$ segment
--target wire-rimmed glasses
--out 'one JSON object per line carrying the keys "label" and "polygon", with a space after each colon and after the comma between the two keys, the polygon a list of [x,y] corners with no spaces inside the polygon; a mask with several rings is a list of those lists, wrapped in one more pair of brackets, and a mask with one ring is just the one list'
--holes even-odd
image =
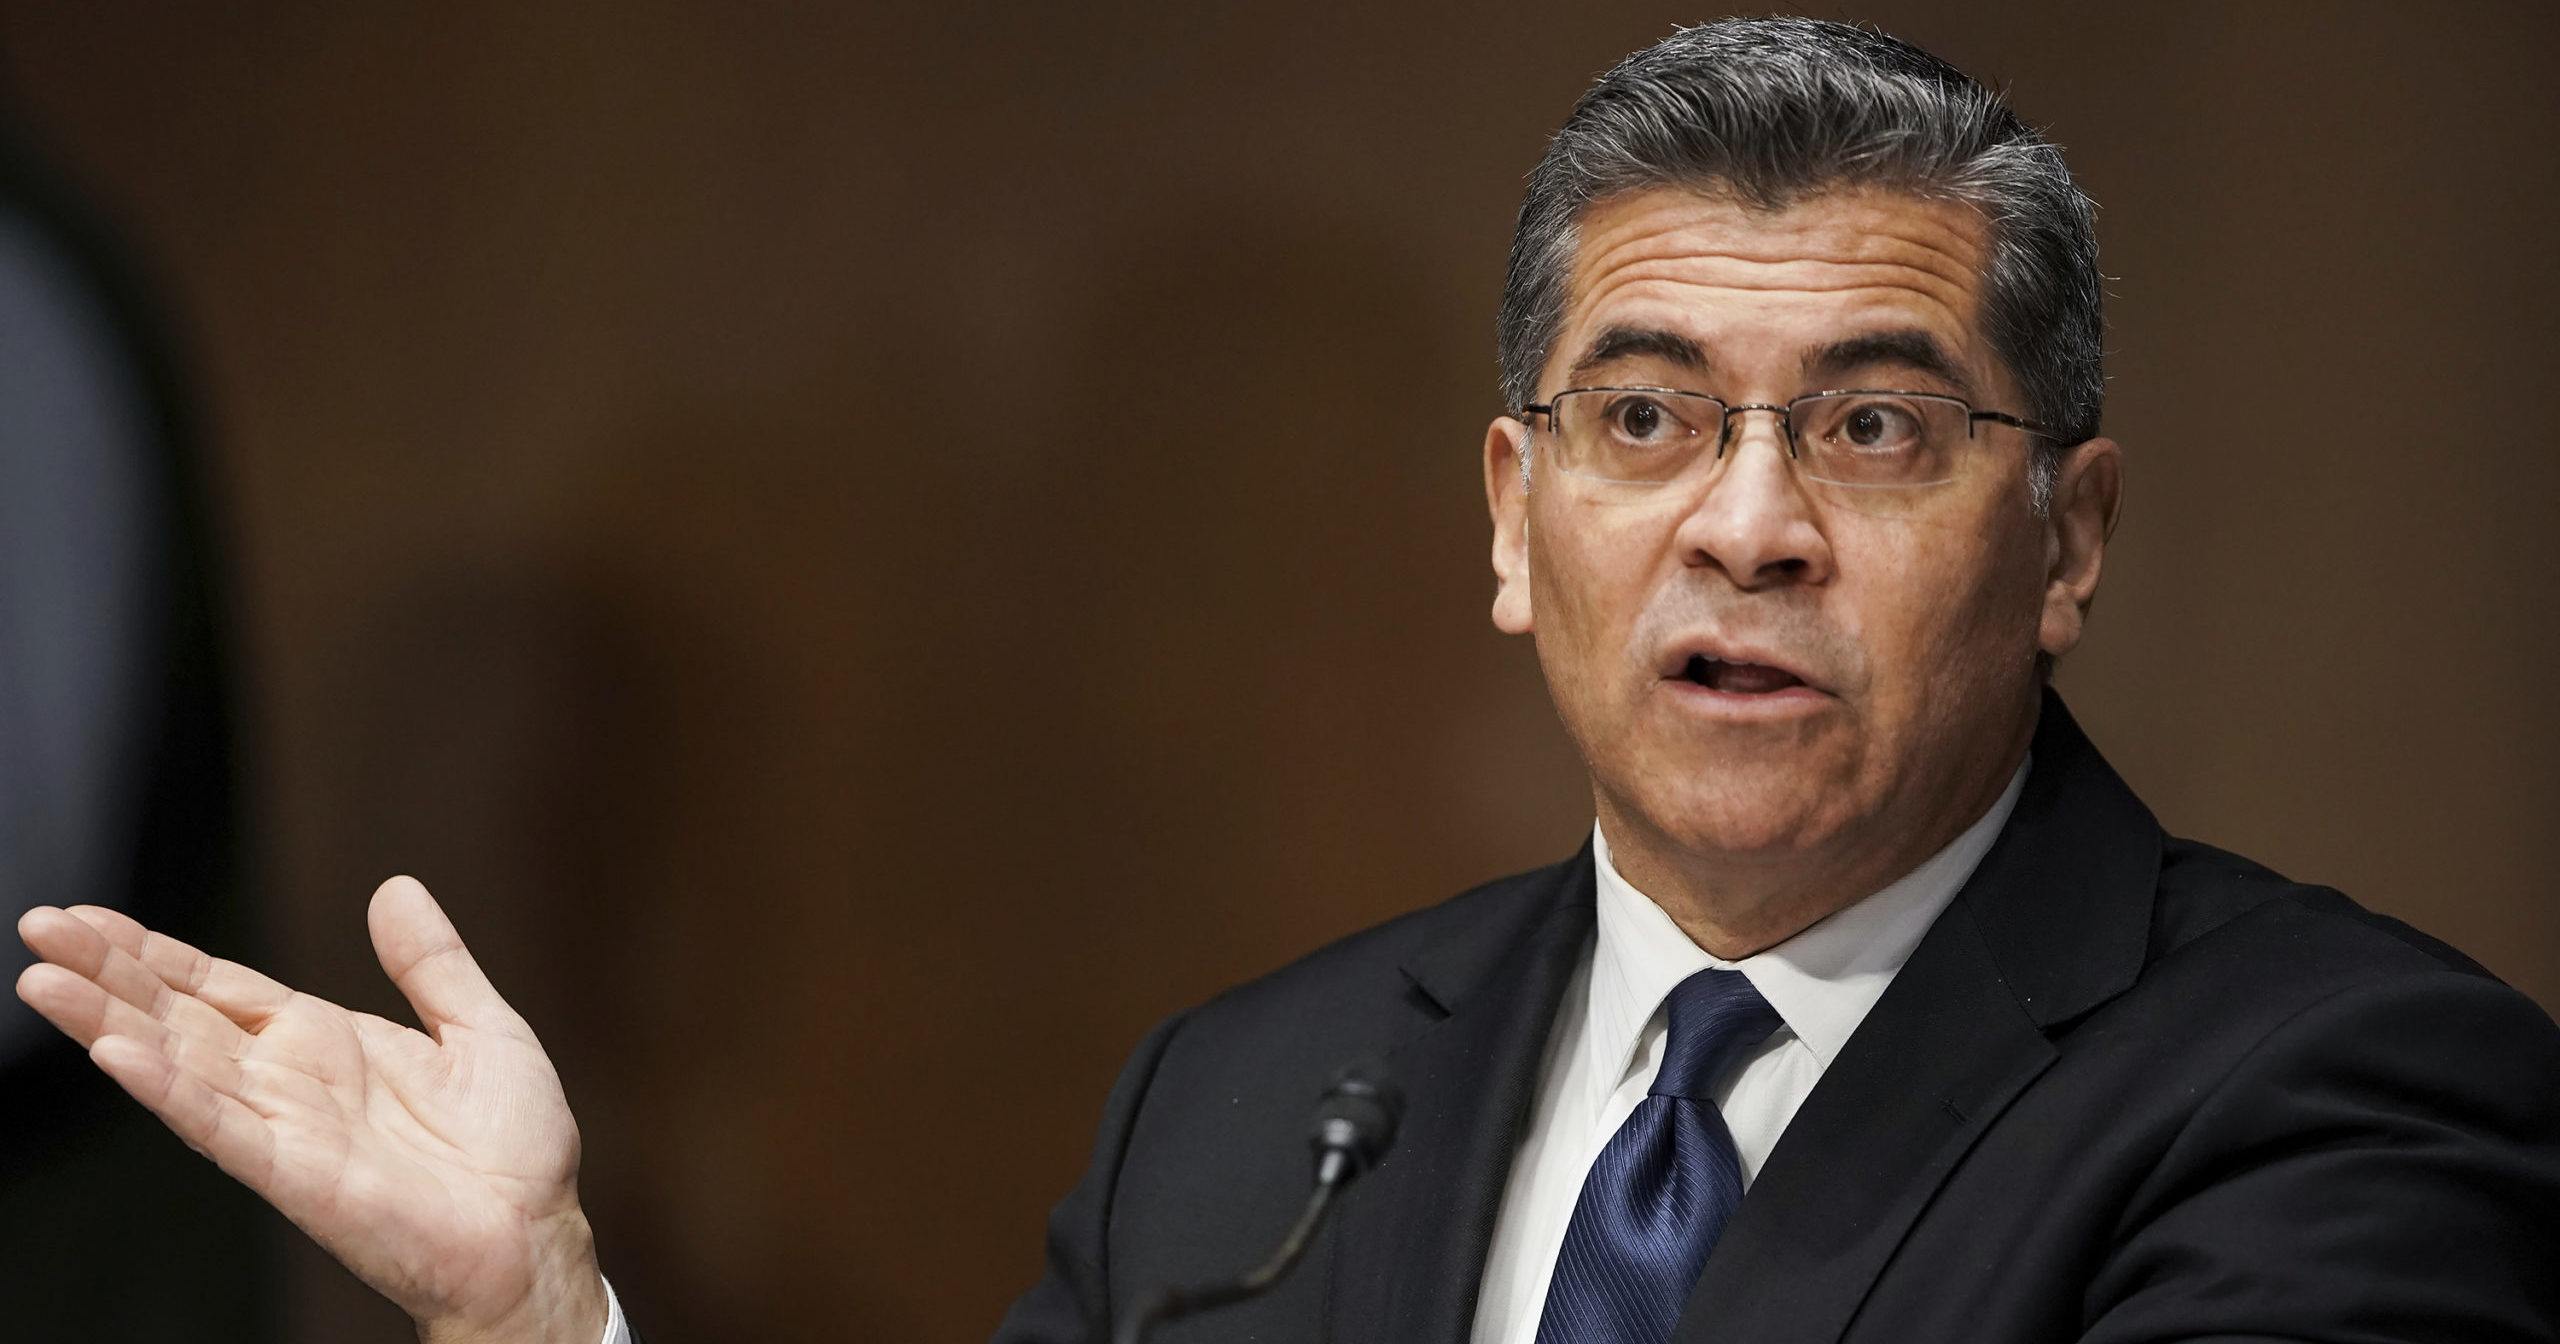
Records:
{"label": "wire-rimmed glasses", "polygon": [[1680,477],[1706,455],[1721,458],[1737,417],[1754,410],[1777,414],[1800,476],[1830,485],[1877,491],[1916,490],[1956,480],[1977,425],[1988,421],[2051,440],[2052,432],[2032,422],[2002,412],[1977,410],[1961,398],[1935,393],[1862,389],[1825,390],[1798,397],[1785,404],[1729,404],[1711,395],[1656,387],[1576,387],[1522,408],[1521,419],[1543,414],[1548,420],[1554,445],[1548,451],[1558,469],[1590,480],[1623,485],[1659,485]]}

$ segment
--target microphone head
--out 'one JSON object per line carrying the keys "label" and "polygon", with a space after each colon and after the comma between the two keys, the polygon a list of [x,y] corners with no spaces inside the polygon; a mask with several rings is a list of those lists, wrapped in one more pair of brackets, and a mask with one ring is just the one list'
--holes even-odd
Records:
{"label": "microphone head", "polygon": [[1404,1101],[1400,1087],[1381,1070],[1353,1065],[1338,1077],[1319,1102],[1310,1139],[1318,1159],[1320,1172],[1331,1169],[1346,1181],[1374,1167],[1393,1142]]}

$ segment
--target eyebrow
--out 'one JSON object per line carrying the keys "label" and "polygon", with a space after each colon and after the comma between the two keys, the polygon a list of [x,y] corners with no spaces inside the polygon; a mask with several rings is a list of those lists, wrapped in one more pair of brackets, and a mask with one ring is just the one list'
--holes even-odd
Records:
{"label": "eyebrow", "polygon": [[1934,335],[1924,330],[1912,328],[1865,334],[1839,341],[1807,354],[1801,365],[1808,375],[1836,376],[1866,366],[1896,364],[1933,376],[1962,391],[1970,391],[1969,384],[1952,357]]}
{"label": "eyebrow", "polygon": [[1674,332],[1649,328],[1613,327],[1602,331],[1569,371],[1572,378],[1577,379],[1611,363],[1633,358],[1655,358],[1692,372],[1703,372],[1710,366],[1704,350],[1696,341]]}

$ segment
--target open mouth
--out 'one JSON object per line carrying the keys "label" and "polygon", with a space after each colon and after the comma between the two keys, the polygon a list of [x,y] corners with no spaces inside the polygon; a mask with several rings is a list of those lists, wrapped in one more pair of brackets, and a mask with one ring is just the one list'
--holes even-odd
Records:
{"label": "open mouth", "polygon": [[1802,679],[1782,669],[1766,665],[1713,658],[1703,655],[1693,655],[1686,661],[1680,677],[1697,685],[1728,694],[1745,695],[1773,694],[1806,685]]}

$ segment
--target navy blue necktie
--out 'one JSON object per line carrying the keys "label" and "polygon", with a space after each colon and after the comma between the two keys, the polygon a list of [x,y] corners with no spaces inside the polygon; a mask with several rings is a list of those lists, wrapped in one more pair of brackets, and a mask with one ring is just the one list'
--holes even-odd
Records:
{"label": "navy blue necktie", "polygon": [[1707,969],[1684,980],[1668,995],[1669,1027],[1662,1065],[1650,1090],[1600,1153],[1588,1174],[1563,1241],[1537,1334],[1538,1344],[1661,1344],[1668,1339],[1710,1251],[1743,1197],[1739,1156],[1709,1089],[1731,1064],[1767,1038],[1781,1020],[1740,971]]}

